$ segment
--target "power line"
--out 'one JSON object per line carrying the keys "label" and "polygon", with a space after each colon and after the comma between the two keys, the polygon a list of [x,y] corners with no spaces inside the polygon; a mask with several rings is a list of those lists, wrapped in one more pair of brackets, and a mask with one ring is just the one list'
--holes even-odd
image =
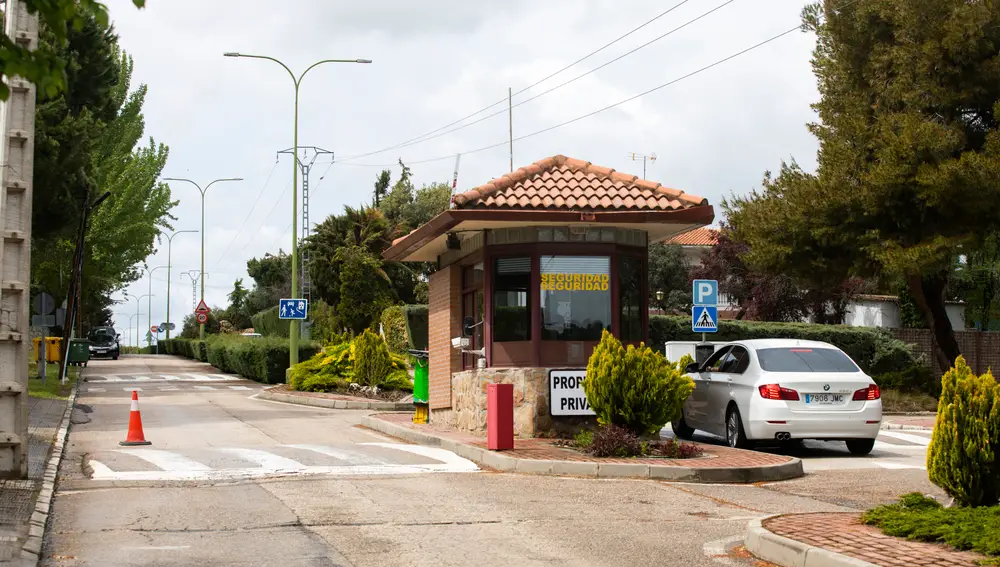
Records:
{"label": "power line", "polygon": [[[571,63],[518,91],[509,96],[517,96],[571,68],[624,39],[685,4],[691,0],[683,0],[677,4],[617,38]],[[490,105],[434,130],[389,147],[375,151],[346,157],[341,160],[346,161],[374,155],[409,145],[416,141],[451,127],[503,103],[507,102],[510,98],[506,97]]]}
{"label": "power line", "polygon": [[242,232],[257,206],[280,160],[276,159],[273,167],[266,179],[257,196],[251,209],[238,231],[222,254],[215,261],[212,266],[214,268],[218,263],[229,251]]}
{"label": "power line", "polygon": [[510,106],[509,109],[503,109],[462,125],[419,140],[396,146],[400,148],[412,146],[453,133],[500,115],[506,114],[512,109],[531,102],[570,84],[645,48],[662,39],[702,19],[736,1],[737,0],[727,0],[727,1],[671,30],[619,56],[608,61],[603,64],[533,96]]}
{"label": "power line", "polygon": [[[612,104],[563,122],[514,138],[513,141],[519,141],[545,133],[572,124],[635,100],[678,83],[773,42],[796,31],[801,31],[804,27],[800,24],[794,27],[735,53],[677,78]],[[428,159],[408,161],[407,164],[416,164],[453,159],[456,153],[464,155],[485,151],[507,145],[510,141],[504,140],[497,143],[470,150],[459,152],[453,152],[447,155]],[[396,164],[350,164],[352,165],[372,167],[388,167]],[[837,8],[842,9],[859,0],[852,0]],[[339,162],[338,165],[347,165]]]}

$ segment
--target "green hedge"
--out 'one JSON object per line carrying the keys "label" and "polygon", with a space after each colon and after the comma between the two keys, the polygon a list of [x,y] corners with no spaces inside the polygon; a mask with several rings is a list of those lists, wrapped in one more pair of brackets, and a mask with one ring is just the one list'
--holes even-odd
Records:
{"label": "green hedge", "polygon": [[403,311],[405,316],[406,330],[410,349],[423,350],[427,350],[429,343],[429,317],[427,305],[405,305]]}
{"label": "green hedge", "polygon": [[252,324],[255,332],[264,336],[289,337],[290,331],[291,320],[285,319],[280,319],[278,305],[260,312],[251,317]]}
{"label": "green hedge", "polygon": [[[205,341],[184,339],[172,339],[163,343],[167,354],[177,355],[208,362],[223,372],[233,373],[258,382],[273,384],[285,382],[285,372],[288,368],[289,355],[288,340],[275,337],[244,337],[232,335],[228,336],[214,336]],[[316,343],[305,341],[299,344],[299,360],[308,360],[321,350]]]}
{"label": "green hedge", "polygon": [[[826,342],[841,349],[871,375],[905,371],[919,363],[909,346],[882,330],[874,328],[798,323],[748,322],[723,320],[719,322],[719,332],[708,335],[710,340],[723,342],[767,338],[786,338]],[[658,347],[669,341],[689,341],[700,340],[701,334],[692,332],[690,316],[649,316],[650,342]]]}

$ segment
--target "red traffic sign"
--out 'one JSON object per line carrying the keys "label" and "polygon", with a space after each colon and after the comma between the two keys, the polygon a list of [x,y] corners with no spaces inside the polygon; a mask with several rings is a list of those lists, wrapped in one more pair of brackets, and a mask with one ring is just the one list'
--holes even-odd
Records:
{"label": "red traffic sign", "polygon": [[159,332],[159,329],[157,325],[154,325],[150,327],[150,332],[155,334]]}
{"label": "red traffic sign", "polygon": [[199,324],[203,324],[207,323],[208,319],[207,313],[197,313],[196,318],[196,319]]}
{"label": "red traffic sign", "polygon": [[209,308],[204,301],[205,300],[201,300],[195,310],[196,313],[206,314],[210,312]]}

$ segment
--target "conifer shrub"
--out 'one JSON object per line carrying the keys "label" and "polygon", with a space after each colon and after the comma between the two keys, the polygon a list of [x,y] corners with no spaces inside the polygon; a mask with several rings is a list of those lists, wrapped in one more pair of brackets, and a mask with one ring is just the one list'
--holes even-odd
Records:
{"label": "conifer shrub", "polygon": [[392,364],[388,347],[385,341],[378,335],[367,328],[362,334],[355,338],[352,344],[354,363],[354,381],[362,386],[378,386],[390,373]]}
{"label": "conifer shrub", "polygon": [[1000,387],[990,372],[980,376],[975,375],[961,355],[956,361],[955,366],[942,377],[942,391],[933,435],[928,452],[927,464],[929,479],[954,498],[956,503],[963,506],[994,506],[1000,501]]}
{"label": "conifer shrub", "polygon": [[609,332],[604,331],[601,341],[594,351],[588,363],[584,388],[589,404],[597,416],[600,425],[614,424],[640,436],[656,434],[665,424],[679,417],[682,405],[694,388],[694,383],[673,363],[667,361],[663,355],[641,344],[637,347],[631,345],[626,348]]}

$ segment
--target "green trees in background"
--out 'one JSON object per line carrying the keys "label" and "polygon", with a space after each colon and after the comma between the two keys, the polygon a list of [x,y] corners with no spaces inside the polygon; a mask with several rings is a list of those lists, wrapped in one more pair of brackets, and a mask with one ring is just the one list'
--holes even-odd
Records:
{"label": "green trees in background", "polygon": [[[95,0],[23,0],[23,4],[29,13],[37,13],[40,26],[48,37],[47,41],[40,41],[38,48],[32,52],[23,48],[5,34],[0,34],[0,74],[5,78],[16,75],[36,84],[39,93],[52,99],[73,85],[73,61],[65,57],[65,49],[73,34],[93,23],[102,29],[108,28],[108,13],[105,4]],[[10,91],[6,80],[0,83],[0,100],[7,100]],[[145,0],[132,0],[134,5],[139,8],[145,7]]]}
{"label": "green trees in background", "polygon": [[777,177],[766,177],[763,190],[728,202],[729,219],[736,239],[750,246],[745,258],[754,268],[790,275],[802,288],[815,281],[844,281],[853,276],[871,278],[900,277],[936,337],[938,365],[944,370],[961,354],[945,309],[945,295],[956,257],[982,247],[986,238],[1000,228],[1000,69],[995,60],[1000,38],[1000,5],[960,0],[862,0],[845,4],[837,0],[826,0],[805,8],[804,24],[819,36],[812,61],[822,99],[814,105],[820,120],[808,126],[820,143],[817,174],[807,174],[794,164],[783,166]]}
{"label": "green trees in background", "polygon": [[82,13],[74,25],[60,33],[51,25],[42,25],[39,44],[64,62],[65,83],[57,90],[38,90],[36,108],[35,183],[33,195],[32,290],[45,291],[60,299],[66,297],[80,214],[89,185],[93,196],[109,190],[112,196],[93,212],[84,256],[82,321],[85,327],[111,323],[110,295],[140,277],[135,267],[154,252],[159,232],[171,229],[169,212],[175,204],[166,185],[156,182],[167,160],[167,147],[151,140],[143,144],[144,126],[142,107],[147,90],[144,84],[132,89],[133,60],[119,48],[116,34],[99,17]]}

